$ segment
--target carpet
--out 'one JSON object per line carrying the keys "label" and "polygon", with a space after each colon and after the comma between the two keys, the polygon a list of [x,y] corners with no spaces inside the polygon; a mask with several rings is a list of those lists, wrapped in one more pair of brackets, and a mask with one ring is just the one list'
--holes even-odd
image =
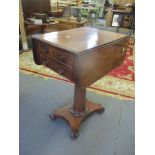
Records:
{"label": "carpet", "polygon": [[[134,99],[134,80],[135,82],[134,71],[133,54],[132,39],[127,50],[127,53],[124,61],[122,65],[118,67],[102,78],[91,85],[88,89],[88,91],[92,91],[95,93],[102,95],[110,96],[115,97],[121,99]],[[73,84],[72,82],[65,78],[61,76],[55,72],[41,65],[40,66],[35,64],[33,60],[32,50],[28,52],[23,52],[25,53],[20,54],[19,59],[19,66],[20,72],[27,74],[33,75],[34,76],[41,77],[44,79],[52,79],[59,80]]]}

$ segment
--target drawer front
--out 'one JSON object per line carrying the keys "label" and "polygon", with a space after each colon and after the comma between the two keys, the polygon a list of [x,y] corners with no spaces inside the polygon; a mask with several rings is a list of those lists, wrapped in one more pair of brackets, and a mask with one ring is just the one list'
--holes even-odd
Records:
{"label": "drawer front", "polygon": [[63,65],[67,65],[72,68],[73,64],[73,58],[74,58],[72,54],[63,50],[61,50],[57,48],[52,47],[46,44],[40,43],[40,54],[44,54],[42,55],[47,56],[50,58],[54,59],[54,60],[59,62],[60,63],[65,64]]}
{"label": "drawer front", "polygon": [[67,67],[56,62],[51,59],[50,58],[43,55],[40,55],[40,58],[43,65],[51,69],[61,75],[71,80],[72,80],[72,70]]}

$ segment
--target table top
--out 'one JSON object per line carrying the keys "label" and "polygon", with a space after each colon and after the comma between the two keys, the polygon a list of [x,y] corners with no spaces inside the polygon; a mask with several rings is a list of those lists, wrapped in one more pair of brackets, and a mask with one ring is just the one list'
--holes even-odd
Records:
{"label": "table top", "polygon": [[109,43],[113,42],[122,38],[124,38],[129,37],[126,35],[113,32],[106,31],[88,27],[80,27],[82,28],[78,28],[67,30],[55,32],[53,32],[42,34],[32,36],[32,38],[34,38],[44,42],[55,46],[63,49],[67,50],[76,54],[80,54],[85,51],[102,45],[106,45]]}

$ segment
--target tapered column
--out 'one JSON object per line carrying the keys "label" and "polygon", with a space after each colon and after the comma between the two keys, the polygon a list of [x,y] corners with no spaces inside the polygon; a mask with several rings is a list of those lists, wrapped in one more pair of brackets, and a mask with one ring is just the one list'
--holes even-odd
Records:
{"label": "tapered column", "polygon": [[73,114],[78,115],[84,114],[86,111],[86,88],[84,87],[80,87],[80,86],[75,84],[74,97],[73,112]]}
{"label": "tapered column", "polygon": [[45,33],[46,25],[41,25],[41,33]]}
{"label": "tapered column", "polygon": [[77,138],[79,134],[80,123],[81,124],[87,117],[96,112],[99,113],[103,113],[104,109],[102,106],[102,105],[94,103],[90,101],[86,100],[86,87],[80,87],[79,85],[75,85],[74,96],[74,104],[67,105],[64,107],[54,110],[52,114],[49,115],[50,119],[55,120],[56,118],[60,118],[66,121],[69,125],[71,129],[71,135],[73,139]]}

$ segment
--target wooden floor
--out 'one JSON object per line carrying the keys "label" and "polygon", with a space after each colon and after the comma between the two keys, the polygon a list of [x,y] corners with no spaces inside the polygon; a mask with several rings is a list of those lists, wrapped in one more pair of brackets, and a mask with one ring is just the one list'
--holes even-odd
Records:
{"label": "wooden floor", "polygon": [[53,110],[69,103],[73,100],[73,95],[74,85],[62,81],[54,80],[45,80],[41,78],[28,75],[20,74],[20,155],[87,155],[135,155],[134,142],[135,142],[134,135],[134,100],[121,100],[104,96],[98,95],[92,92],[87,92],[87,97],[88,99],[101,104],[105,107],[105,111],[102,115],[94,114],[83,123],[80,129],[80,135],[77,140],[72,140],[69,135],[70,131],[68,125],[62,120],[50,121],[48,117],[49,113]]}

